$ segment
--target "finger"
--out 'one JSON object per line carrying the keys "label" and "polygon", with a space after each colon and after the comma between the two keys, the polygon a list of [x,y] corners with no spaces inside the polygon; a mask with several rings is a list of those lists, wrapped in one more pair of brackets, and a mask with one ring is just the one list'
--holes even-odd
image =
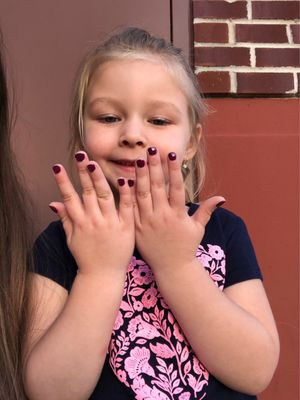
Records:
{"label": "finger", "polygon": [[72,234],[73,225],[72,222],[69,217],[66,209],[63,203],[56,202],[52,202],[48,205],[52,211],[58,215],[62,223],[66,236],[66,237],[70,237]]}
{"label": "finger", "polygon": [[128,225],[133,225],[133,201],[131,191],[131,189],[127,181],[122,177],[121,176],[118,180],[119,190],[119,216],[120,220],[124,221]]}
{"label": "finger", "polygon": [[140,217],[139,213],[139,209],[137,205],[136,193],[135,188],[136,182],[132,179],[128,179],[128,184],[130,188],[131,193],[131,197],[133,206],[133,210],[134,220],[137,227],[140,227],[141,225]]}
{"label": "finger", "polygon": [[149,171],[146,162],[142,159],[138,159],[136,162],[136,192],[135,190],[136,195],[137,205],[139,209],[139,212],[141,220],[145,217],[150,215],[152,213],[153,209],[150,187]]}
{"label": "finger", "polygon": [[97,199],[96,193],[93,182],[88,171],[87,166],[89,163],[89,159],[87,154],[83,151],[78,151],[75,155],[78,173],[82,189],[82,197],[83,203],[85,210],[88,214],[98,215],[100,211],[99,206]]}
{"label": "finger", "polygon": [[86,166],[88,171],[94,187],[95,189],[95,193],[98,205],[103,215],[112,215],[112,214],[116,215],[116,210],[114,197],[111,189],[104,175],[102,170],[96,162],[92,161]]}
{"label": "finger", "polygon": [[192,218],[197,222],[201,224],[204,228],[210,219],[212,214],[215,210],[215,209],[219,207],[225,203],[225,201],[224,197],[218,196],[214,196],[202,202],[201,203],[197,211],[193,214]]}
{"label": "finger", "polygon": [[83,209],[82,202],[79,196],[73,186],[64,168],[61,164],[55,164],[53,167],[54,176],[62,197],[64,205],[71,220],[77,220],[83,217]]}
{"label": "finger", "polygon": [[155,210],[162,207],[168,205],[168,199],[166,189],[166,179],[163,170],[160,156],[157,149],[154,147],[150,147],[148,150],[148,165],[150,178],[151,196],[152,196],[153,208]]}
{"label": "finger", "polygon": [[168,153],[168,160],[169,182],[169,202],[172,208],[176,208],[179,210],[185,210],[185,189],[184,182],[181,170],[181,167],[174,152]]}

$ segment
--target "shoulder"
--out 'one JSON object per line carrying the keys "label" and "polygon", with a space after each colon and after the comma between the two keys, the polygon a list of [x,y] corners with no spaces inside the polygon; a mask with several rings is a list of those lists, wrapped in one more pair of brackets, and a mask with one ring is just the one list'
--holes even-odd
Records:
{"label": "shoulder", "polygon": [[54,221],[49,224],[45,230],[40,233],[36,240],[34,244],[34,251],[45,249],[48,249],[48,251],[51,249],[61,250],[65,249],[67,245],[66,241],[66,237],[61,221]]}
{"label": "shoulder", "polygon": [[[226,274],[225,287],[245,280],[257,278],[262,279],[262,276],[258,264],[253,246],[246,226],[241,217],[226,209],[222,208],[217,208],[212,214],[210,219],[205,228],[205,233],[200,245],[209,252],[209,249],[221,248],[225,256]],[[189,210],[191,216],[201,205],[201,204],[191,204]]]}
{"label": "shoulder", "polygon": [[56,221],[49,224],[47,228],[39,235],[34,244],[33,251],[33,264],[34,272],[44,276],[53,280],[60,284],[69,291],[77,271],[77,265],[67,245],[65,233],[61,221]]}
{"label": "shoulder", "polygon": [[41,233],[38,238],[42,237],[53,238],[53,239],[58,238],[65,239],[65,235],[64,230],[62,224],[60,220],[58,220],[50,223]]}

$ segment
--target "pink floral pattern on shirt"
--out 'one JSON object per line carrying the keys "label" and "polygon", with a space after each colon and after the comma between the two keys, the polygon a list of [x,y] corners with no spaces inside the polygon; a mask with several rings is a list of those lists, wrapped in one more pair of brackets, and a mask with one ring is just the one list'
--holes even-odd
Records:
{"label": "pink floral pattern on shirt", "polygon": [[[174,316],[163,299],[156,285],[150,268],[143,260],[133,257],[128,267],[124,290],[123,299],[115,323],[109,350],[110,356],[110,364],[117,378],[131,389],[137,400],[203,400],[206,395],[205,389],[208,384],[209,374],[193,352]],[[199,245],[196,255],[217,286],[223,291],[225,279],[225,253],[219,246],[210,244],[204,247]],[[199,262],[199,268],[203,267]]]}

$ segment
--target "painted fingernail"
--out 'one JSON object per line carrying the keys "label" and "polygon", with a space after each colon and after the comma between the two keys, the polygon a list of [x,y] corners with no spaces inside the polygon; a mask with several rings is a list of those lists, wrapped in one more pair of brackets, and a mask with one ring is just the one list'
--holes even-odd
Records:
{"label": "painted fingernail", "polygon": [[96,167],[94,164],[89,164],[88,163],[87,168],[91,173],[95,171]]}
{"label": "painted fingernail", "polygon": [[141,159],[139,159],[136,161],[136,165],[140,168],[143,168],[145,165],[145,161]]}
{"label": "painted fingernail", "polygon": [[75,160],[76,158],[77,162],[82,162],[85,158],[85,154],[83,153],[76,153],[75,156]]}
{"label": "painted fingernail", "polygon": [[58,165],[54,165],[52,168],[54,173],[57,174],[61,171],[61,167]]}
{"label": "painted fingernail", "polygon": [[222,206],[226,201],[224,200],[222,201],[221,201],[215,206],[218,208]]}
{"label": "painted fingernail", "polygon": [[176,153],[172,152],[171,151],[168,155],[168,158],[172,161],[176,160]]}
{"label": "painted fingernail", "polygon": [[49,207],[53,212],[58,213],[58,212],[57,208],[51,205],[49,205]]}
{"label": "painted fingernail", "polygon": [[154,147],[149,147],[148,150],[149,155],[155,155],[157,153],[157,149]]}
{"label": "painted fingernail", "polygon": [[118,181],[117,179],[119,186],[124,186],[125,184],[125,179],[123,178],[118,178]]}
{"label": "painted fingernail", "polygon": [[133,187],[134,185],[134,180],[130,179],[128,179],[128,185],[129,187]]}

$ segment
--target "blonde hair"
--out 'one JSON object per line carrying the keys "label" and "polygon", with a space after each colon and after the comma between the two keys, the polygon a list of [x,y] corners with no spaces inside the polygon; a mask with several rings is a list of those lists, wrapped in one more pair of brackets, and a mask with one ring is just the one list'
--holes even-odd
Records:
{"label": "blonde hair", "polygon": [[200,124],[206,112],[206,107],[203,99],[201,96],[196,77],[183,55],[181,50],[175,47],[164,39],[153,36],[144,30],[138,28],[130,27],[112,33],[106,40],[102,42],[86,56],[80,66],[77,79],[75,83],[71,117],[71,125],[73,134],[69,146],[71,154],[80,149],[84,149],[84,138],[83,121],[85,102],[89,85],[95,71],[98,67],[110,61],[121,60],[158,60],[164,64],[168,71],[178,82],[187,99],[190,123],[191,127],[191,139],[193,143],[197,148],[196,152],[193,158],[186,162],[191,173],[185,178],[186,186],[187,200],[192,201],[199,193],[203,185],[205,176],[204,148],[203,137],[198,138],[196,126]]}

